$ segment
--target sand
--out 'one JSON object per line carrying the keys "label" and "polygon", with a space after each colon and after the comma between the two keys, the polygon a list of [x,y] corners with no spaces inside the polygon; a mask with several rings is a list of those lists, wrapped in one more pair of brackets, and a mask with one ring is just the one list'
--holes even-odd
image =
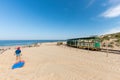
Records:
{"label": "sand", "polygon": [[12,70],[11,67],[15,62],[15,58],[14,53],[15,49],[13,48],[10,49],[5,51],[4,53],[0,54],[0,80],[120,80],[120,55],[116,54],[112,54],[110,53],[107,58],[106,55],[106,53],[102,52],[92,51],[84,50],[73,48],[68,47],[64,46],[57,46],[56,43],[43,43],[38,47],[22,48],[22,59],[25,60],[25,64],[24,67]]}

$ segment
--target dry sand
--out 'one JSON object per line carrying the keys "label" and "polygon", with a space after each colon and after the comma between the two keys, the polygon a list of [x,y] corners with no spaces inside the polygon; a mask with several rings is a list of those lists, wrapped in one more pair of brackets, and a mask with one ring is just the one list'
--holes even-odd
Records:
{"label": "dry sand", "polygon": [[11,67],[15,62],[15,56],[13,55],[15,50],[14,48],[6,51],[2,54],[0,54],[0,80],[120,80],[120,55],[116,54],[112,54],[110,53],[107,58],[106,55],[106,53],[102,52],[90,51],[73,48],[62,46],[57,46],[56,43],[45,43],[40,46],[41,47],[22,48],[22,59],[26,62],[24,67],[12,70]]}

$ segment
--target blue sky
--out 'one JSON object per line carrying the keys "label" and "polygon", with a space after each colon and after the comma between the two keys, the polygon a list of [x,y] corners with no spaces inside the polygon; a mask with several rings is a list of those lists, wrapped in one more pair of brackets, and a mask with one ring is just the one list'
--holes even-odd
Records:
{"label": "blue sky", "polygon": [[111,33],[120,32],[120,0],[0,0],[0,40],[13,39],[66,39],[80,37],[84,37],[88,36],[106,34]]}

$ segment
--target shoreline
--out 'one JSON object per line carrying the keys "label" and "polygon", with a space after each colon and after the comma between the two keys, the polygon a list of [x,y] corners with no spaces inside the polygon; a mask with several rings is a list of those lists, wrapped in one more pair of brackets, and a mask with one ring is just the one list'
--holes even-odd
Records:
{"label": "shoreline", "polygon": [[42,44],[46,44],[49,43],[47,44],[52,43],[56,43],[57,45],[57,42],[39,42],[37,43],[30,44],[28,45],[29,44],[23,45],[17,45],[5,46],[0,46],[0,55],[2,52],[3,54],[5,50],[6,51],[12,49],[16,49],[17,47],[26,48],[34,47],[38,47]]}

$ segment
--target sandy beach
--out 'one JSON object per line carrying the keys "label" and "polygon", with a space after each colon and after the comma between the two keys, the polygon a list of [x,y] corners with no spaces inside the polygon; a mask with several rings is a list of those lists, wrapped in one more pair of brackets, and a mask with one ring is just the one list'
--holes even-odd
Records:
{"label": "sandy beach", "polygon": [[15,62],[15,58],[14,53],[15,49],[13,48],[10,49],[5,51],[4,53],[0,54],[0,80],[120,80],[120,56],[119,54],[115,54],[109,53],[108,57],[106,57],[106,53],[104,52],[91,51],[73,48],[67,47],[63,45],[61,46],[57,46],[56,43],[44,43],[37,47],[31,47],[21,48],[22,52],[22,60],[25,60],[25,64],[24,67],[12,70],[11,68],[12,66]]}

